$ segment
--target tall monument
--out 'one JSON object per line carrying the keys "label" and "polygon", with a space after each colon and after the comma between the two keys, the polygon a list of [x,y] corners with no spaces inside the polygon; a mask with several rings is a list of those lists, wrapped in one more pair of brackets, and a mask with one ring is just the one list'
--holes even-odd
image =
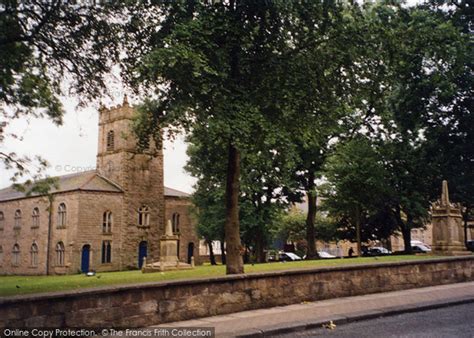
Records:
{"label": "tall monument", "polygon": [[465,249],[462,222],[462,216],[460,204],[450,202],[449,197],[448,184],[445,179],[442,183],[441,199],[432,204],[433,243],[433,254],[450,255],[461,255],[470,254],[470,252]]}

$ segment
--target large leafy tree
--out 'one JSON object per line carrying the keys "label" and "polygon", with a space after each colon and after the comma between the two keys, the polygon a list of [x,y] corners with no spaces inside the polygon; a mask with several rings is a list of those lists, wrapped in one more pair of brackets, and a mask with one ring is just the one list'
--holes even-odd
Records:
{"label": "large leafy tree", "polygon": [[288,64],[293,62],[293,55],[307,46],[296,36],[289,36],[289,27],[300,23],[297,17],[296,6],[313,5],[308,3],[276,2],[260,2],[233,0],[226,2],[165,2],[158,5],[163,18],[158,31],[151,40],[153,50],[140,62],[137,80],[142,82],[149,90],[153,89],[156,99],[148,103],[137,128],[145,138],[157,133],[164,125],[182,127],[200,126],[205,127],[211,125],[216,132],[216,142],[226,145],[226,214],[225,229],[227,257],[227,273],[243,273],[242,254],[244,250],[240,240],[239,205],[241,162],[242,154],[247,154],[257,145],[279,136],[280,126],[296,123],[296,119],[286,107],[284,103],[291,94],[284,85],[288,71]]}
{"label": "large leafy tree", "polygon": [[[246,248],[251,248],[257,260],[262,263],[265,259],[264,249],[269,245],[269,228],[282,209],[287,206],[288,197],[298,195],[295,191],[296,185],[291,181],[293,168],[291,156],[293,155],[293,151],[285,151],[286,148],[292,148],[278,143],[279,138],[272,141],[267,137],[267,142],[256,149],[243,154],[241,161],[242,170],[239,197],[239,217],[241,225],[241,237]],[[226,155],[226,144],[218,143],[215,136],[216,131],[209,126],[205,128],[196,126],[188,137],[189,146],[188,150],[189,160],[186,167],[187,171],[197,178],[196,190],[193,196],[195,203],[198,207],[198,217],[200,226],[203,235],[215,237],[206,239],[217,239],[223,242],[225,211],[224,199],[226,168],[220,159]]]}
{"label": "large leafy tree", "polygon": [[[14,134],[7,134],[7,126],[14,119],[30,117],[48,117],[56,124],[62,124],[63,109],[59,99],[61,95],[76,95],[83,104],[104,94],[106,76],[115,62],[120,62],[119,53],[124,49],[119,47],[127,40],[122,26],[128,21],[122,14],[124,10],[123,6],[110,3],[97,4],[83,3],[71,3],[55,0],[53,1],[11,1],[1,2],[0,15],[0,147],[7,137],[18,137]],[[31,158],[21,157],[14,153],[8,153],[0,148],[0,158],[6,168],[15,168],[14,180],[28,171]],[[46,162],[39,159],[39,166],[46,167]]]}
{"label": "large leafy tree", "polygon": [[431,157],[437,164],[437,178],[432,186],[433,198],[438,198],[441,179],[445,179],[449,181],[451,198],[455,201],[462,203],[465,229],[465,236],[467,240],[467,224],[473,218],[474,196],[472,192],[474,188],[474,115],[471,110],[474,105],[473,98],[474,79],[473,75],[474,55],[472,40],[472,19],[474,12],[472,4],[465,0],[452,3],[448,6],[439,1],[430,1],[426,5],[444,20],[454,26],[459,32],[459,40],[453,40],[449,50],[452,56],[449,66],[450,72],[444,77],[440,79],[440,96],[437,102],[437,109],[432,109],[423,121],[426,126],[426,137],[429,142],[429,153]]}

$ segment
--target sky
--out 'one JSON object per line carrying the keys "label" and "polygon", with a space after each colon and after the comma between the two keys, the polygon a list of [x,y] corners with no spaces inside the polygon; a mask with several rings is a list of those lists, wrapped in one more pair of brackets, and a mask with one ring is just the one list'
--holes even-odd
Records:
{"label": "sky", "polygon": [[[2,146],[3,150],[16,153],[21,156],[26,155],[32,157],[39,155],[51,164],[45,173],[50,176],[57,176],[95,169],[96,165],[96,156],[98,144],[98,112],[95,108],[76,109],[76,103],[74,99],[68,98],[62,100],[65,108],[64,122],[62,126],[56,126],[48,119],[19,119],[12,122],[6,131],[18,134],[23,140],[15,140],[11,138],[7,138]],[[164,145],[164,176],[165,186],[190,193],[194,191],[192,187],[195,181],[192,177],[185,173],[183,168],[187,161],[186,146],[183,134],[173,142],[166,141]],[[0,166],[0,188],[8,187],[11,183],[10,178],[12,173]],[[118,99],[115,104],[121,103]]]}

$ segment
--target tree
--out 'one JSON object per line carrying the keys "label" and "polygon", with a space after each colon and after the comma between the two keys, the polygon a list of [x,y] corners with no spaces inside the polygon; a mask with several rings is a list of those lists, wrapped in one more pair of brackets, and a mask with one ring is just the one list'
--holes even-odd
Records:
{"label": "tree", "polygon": [[339,229],[346,229],[343,237],[356,241],[358,246],[358,254],[361,255],[361,242],[376,239],[385,239],[391,235],[394,229],[393,220],[389,217],[381,217],[390,207],[391,192],[386,183],[387,177],[382,158],[368,138],[359,136],[349,142],[340,145],[334,155],[330,157],[325,167],[325,174],[327,181],[325,207],[336,220]]}
{"label": "tree", "polygon": [[292,62],[292,56],[303,47],[297,36],[289,37],[288,27],[299,23],[294,6],[312,5],[287,2],[251,2],[239,0],[232,0],[227,2],[164,2],[157,5],[163,18],[158,31],[150,40],[152,51],[140,61],[137,79],[146,88],[152,91],[157,100],[150,100],[145,106],[137,129],[144,139],[156,133],[165,125],[176,127],[212,126],[213,130],[219,130],[216,141],[226,145],[226,216],[225,229],[227,256],[227,273],[243,273],[242,255],[244,251],[240,238],[239,209],[240,176],[242,155],[257,144],[262,145],[270,138],[278,138],[283,126],[295,123],[296,117],[284,109],[289,92],[281,90],[288,74],[288,64]]}
{"label": "tree", "polygon": [[[127,40],[124,34],[123,25],[126,21],[126,16],[121,15],[124,6],[110,3],[94,4],[67,3],[63,1],[8,1],[3,3],[0,15],[0,113],[2,119],[0,126],[0,147],[6,137],[19,137],[6,132],[8,124],[14,119],[31,117],[48,117],[57,125],[62,123],[63,110],[59,97],[63,95],[76,95],[84,103],[102,96],[105,88],[105,75],[109,73],[114,62],[119,62],[120,47]],[[28,157],[20,157],[15,153],[7,153],[0,149],[0,158],[6,168],[15,168],[14,180],[27,173],[32,159]],[[37,158],[38,165],[42,168],[48,165],[42,158]]]}
{"label": "tree", "polygon": [[[258,262],[265,262],[264,250],[269,244],[269,229],[282,208],[287,207],[287,198],[295,194],[295,184],[290,181],[293,168],[291,157],[294,152],[276,151],[282,149],[288,148],[274,140],[267,139],[266,144],[244,154],[241,160],[242,171],[241,178],[241,187],[239,195],[239,217],[241,225],[241,236],[244,246],[252,251]],[[224,237],[216,237],[219,233],[224,235],[224,221],[225,217],[224,192],[226,172],[226,168],[219,159],[225,156],[226,145],[218,142],[215,134],[220,130],[213,130],[209,125],[205,128],[196,126],[186,140],[191,144],[188,148],[189,160],[185,169],[198,179],[193,197],[199,208],[199,218],[202,225],[215,236],[215,238],[224,241]],[[220,229],[217,233],[214,229]]]}

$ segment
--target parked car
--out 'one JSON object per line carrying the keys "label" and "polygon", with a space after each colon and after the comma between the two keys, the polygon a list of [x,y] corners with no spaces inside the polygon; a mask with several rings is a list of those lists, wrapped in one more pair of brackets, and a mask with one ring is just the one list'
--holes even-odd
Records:
{"label": "parked car", "polygon": [[473,252],[474,252],[474,240],[468,240],[467,243],[467,249]]}
{"label": "parked car", "polygon": [[298,261],[303,259],[299,256],[293,253],[289,252],[280,252],[279,255],[279,260],[282,261]]}
{"label": "parked car", "polygon": [[419,245],[412,245],[412,252],[417,253],[427,253],[431,252],[431,248],[428,247],[428,246],[421,244],[417,244]]}
{"label": "parked car", "polygon": [[411,242],[411,246],[416,246],[421,245],[431,250],[431,247],[427,244],[417,240],[412,240]]}
{"label": "parked car", "polygon": [[333,255],[323,251],[318,251],[318,254],[321,259],[330,259],[337,258],[337,257]]}
{"label": "parked car", "polygon": [[382,247],[370,247],[363,251],[362,256],[369,256],[367,257],[379,256],[390,255],[391,253],[392,252],[387,249]]}

